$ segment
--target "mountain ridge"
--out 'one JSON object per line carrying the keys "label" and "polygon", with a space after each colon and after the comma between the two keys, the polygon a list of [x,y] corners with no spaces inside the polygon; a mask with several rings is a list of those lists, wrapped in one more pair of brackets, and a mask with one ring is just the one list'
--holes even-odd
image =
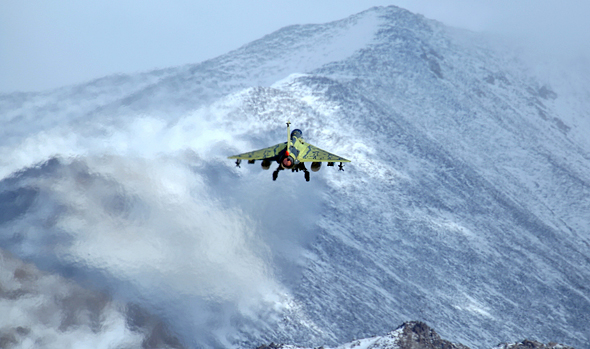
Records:
{"label": "mountain ridge", "polygon": [[[425,323],[418,321],[408,321],[399,326],[396,330],[392,331],[384,336],[379,336],[357,340],[336,347],[342,349],[363,348],[370,349],[374,348],[401,349],[467,349],[469,348],[461,344],[455,344],[443,339],[432,329]],[[554,343],[543,344],[537,341],[527,339],[516,343],[502,343],[494,346],[494,349],[524,349],[528,348],[533,349],[574,349],[565,345]],[[272,343],[268,345],[261,345],[256,349],[302,348],[296,346]]]}

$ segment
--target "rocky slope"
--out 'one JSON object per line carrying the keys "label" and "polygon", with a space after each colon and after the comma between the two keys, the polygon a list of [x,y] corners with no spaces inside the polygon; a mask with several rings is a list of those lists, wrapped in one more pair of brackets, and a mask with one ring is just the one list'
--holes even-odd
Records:
{"label": "rocky slope", "polygon": [[[341,345],[335,348],[342,349],[351,349],[355,348],[360,349],[470,349],[462,344],[456,344],[443,339],[432,329],[423,322],[413,321],[415,322],[407,322],[403,324],[395,330],[384,336],[373,337],[360,340],[356,340],[346,344]],[[511,344],[503,343],[498,345],[492,349],[573,349],[572,347],[554,343],[544,344],[536,341],[528,340]],[[271,343],[270,345],[263,345],[256,348],[258,349],[303,349],[299,347],[288,345]]]}
{"label": "rocky slope", "polygon": [[6,252],[0,250],[0,315],[0,348],[109,348],[115,347],[152,348],[183,348],[178,339],[171,335],[162,322],[139,306],[131,304],[125,305],[113,300],[103,293],[87,290],[67,279],[39,271],[34,265],[22,262]]}

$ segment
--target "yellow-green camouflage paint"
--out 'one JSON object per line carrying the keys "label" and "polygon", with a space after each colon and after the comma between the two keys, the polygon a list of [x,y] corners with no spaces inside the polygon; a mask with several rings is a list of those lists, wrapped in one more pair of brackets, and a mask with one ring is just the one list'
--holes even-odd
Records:
{"label": "yellow-green camouflage paint", "polygon": [[344,158],[334,154],[321,149],[310,144],[305,142],[302,138],[296,138],[294,146],[299,152],[299,153],[296,159],[300,162],[349,162],[351,161]]}
{"label": "yellow-green camouflage paint", "polygon": [[228,159],[253,160],[260,160],[269,159],[278,160],[278,156],[288,148],[291,156],[298,162],[351,162],[349,160],[321,149],[304,141],[302,137],[291,136],[290,127],[290,122],[287,122],[288,134],[288,142],[280,143],[270,147],[257,150],[228,157]]}
{"label": "yellow-green camouflage paint", "polygon": [[232,156],[228,157],[228,159],[238,159],[257,160],[261,160],[278,156],[286,147],[288,143],[281,143],[275,145],[271,147],[266,148],[245,153]]}

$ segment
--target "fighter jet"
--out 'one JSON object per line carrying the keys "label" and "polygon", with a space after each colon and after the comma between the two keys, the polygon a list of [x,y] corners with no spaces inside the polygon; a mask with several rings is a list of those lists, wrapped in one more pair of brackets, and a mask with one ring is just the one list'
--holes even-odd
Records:
{"label": "fighter jet", "polygon": [[288,138],[287,142],[277,144],[273,146],[266,148],[236,155],[228,157],[228,159],[236,159],[235,165],[240,168],[241,160],[248,160],[248,164],[253,164],[257,160],[262,160],[262,168],[267,171],[270,167],[272,162],[276,161],[279,165],[273,173],[273,181],[276,180],[280,171],[289,169],[293,172],[303,171],[306,182],[310,180],[310,174],[304,163],[311,163],[311,170],[316,173],[321,167],[322,162],[327,162],[327,166],[334,166],[334,162],[339,162],[339,170],[343,171],[343,163],[351,161],[318,148],[304,141],[301,130],[297,129],[290,131],[290,122],[287,122],[288,134]]}

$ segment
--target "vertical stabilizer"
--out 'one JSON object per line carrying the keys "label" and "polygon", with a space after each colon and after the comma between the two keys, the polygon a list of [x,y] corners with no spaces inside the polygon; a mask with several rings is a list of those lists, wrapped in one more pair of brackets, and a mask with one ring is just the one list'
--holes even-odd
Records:
{"label": "vertical stabilizer", "polygon": [[286,152],[286,156],[289,156],[289,150],[291,147],[291,140],[290,121],[287,121],[288,134],[288,138]]}

